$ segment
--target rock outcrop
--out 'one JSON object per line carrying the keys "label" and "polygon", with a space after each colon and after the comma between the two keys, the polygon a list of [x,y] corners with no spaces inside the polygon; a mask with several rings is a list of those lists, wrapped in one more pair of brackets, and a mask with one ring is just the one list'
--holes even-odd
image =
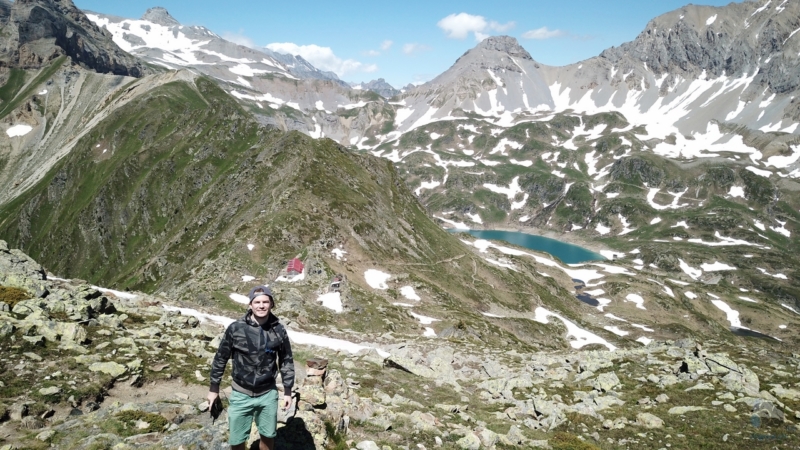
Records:
{"label": "rock outcrop", "polygon": [[68,56],[75,63],[100,73],[140,77],[153,72],[145,63],[121,50],[113,41],[110,34],[100,29],[93,23],[69,0],[18,0],[12,4],[5,3],[0,6],[0,26],[3,30],[0,40],[0,66],[27,69],[37,69],[48,65],[61,56]]}

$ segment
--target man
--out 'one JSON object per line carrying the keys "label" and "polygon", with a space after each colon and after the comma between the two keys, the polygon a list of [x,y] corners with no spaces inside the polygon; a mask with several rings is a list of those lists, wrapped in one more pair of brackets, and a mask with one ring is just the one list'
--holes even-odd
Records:
{"label": "man", "polygon": [[244,450],[254,419],[260,435],[260,450],[273,450],[277,424],[278,391],[276,385],[276,376],[279,365],[283,387],[282,409],[287,409],[291,402],[291,393],[295,376],[291,347],[285,328],[271,312],[275,305],[272,292],[268,286],[255,286],[249,293],[250,306],[245,316],[228,326],[212,363],[208,401],[211,406],[219,395],[219,387],[227,361],[232,358],[232,390],[228,411],[231,450]]}

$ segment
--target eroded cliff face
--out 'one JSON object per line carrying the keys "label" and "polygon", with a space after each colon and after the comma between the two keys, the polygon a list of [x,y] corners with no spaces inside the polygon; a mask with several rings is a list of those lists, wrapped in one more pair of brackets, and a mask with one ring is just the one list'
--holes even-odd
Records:
{"label": "eroded cliff face", "polygon": [[800,2],[777,2],[773,4],[761,2],[744,2],[719,8],[704,6],[689,5],[653,19],[634,41],[604,51],[601,56],[615,63],[629,58],[646,63],[648,68],[655,73],[695,77],[704,72],[710,77],[737,77],[753,76],[756,85],[767,85],[772,92],[779,94],[791,92],[800,87],[800,71],[798,71],[800,39],[791,39],[800,25]]}
{"label": "eroded cliff face", "polygon": [[0,25],[4,31],[0,38],[0,67],[31,69],[37,69],[47,66],[61,56],[68,56],[75,63],[99,73],[138,77],[154,72],[137,58],[121,50],[113,41],[109,33],[99,28],[93,23],[69,0],[19,0],[14,3],[5,2],[0,7]]}

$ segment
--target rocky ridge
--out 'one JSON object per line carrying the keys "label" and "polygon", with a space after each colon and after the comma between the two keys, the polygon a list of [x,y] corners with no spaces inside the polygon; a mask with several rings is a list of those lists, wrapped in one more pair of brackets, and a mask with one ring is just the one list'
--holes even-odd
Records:
{"label": "rocky ridge", "polygon": [[[758,448],[767,436],[781,436],[779,444],[792,446],[800,442],[795,424],[800,420],[800,355],[782,354],[773,347],[728,345],[687,339],[622,350],[532,353],[482,347],[455,338],[435,346],[421,340],[405,341],[385,336],[378,348],[352,353],[294,344],[299,376],[292,407],[280,417],[278,444],[287,449],[323,448],[335,441],[357,448],[409,449],[418,445],[463,449],[548,447],[567,441],[585,441],[597,448],[659,448],[666,441],[678,447],[706,441]],[[3,350],[0,449],[33,448],[48,445],[69,449],[105,445],[120,448],[185,447],[226,448],[225,416],[212,425],[202,398],[209,365],[223,328],[170,309],[166,298],[101,290],[76,281],[53,279],[37,263],[0,240],[0,266],[6,275],[2,286],[41,289],[30,299],[3,306],[0,312],[0,346]],[[33,379],[20,377],[24,372],[37,374]],[[297,324],[290,321],[289,330],[297,330]],[[158,388],[171,385],[169,394]]]}
{"label": "rocky ridge", "polygon": [[351,83],[351,87],[372,91],[387,99],[391,98],[401,93],[401,91],[395,88],[388,83],[382,78],[370,81],[366,83]]}
{"label": "rocky ridge", "polygon": [[0,26],[5,31],[0,39],[0,67],[15,67],[27,69],[38,69],[46,66],[61,56],[69,56],[74,63],[98,72],[126,76],[139,77],[155,72],[140,60],[123,51],[114,43],[109,34],[104,32],[86,18],[82,11],[75,7],[71,0],[19,0],[10,5],[6,3],[0,8]]}

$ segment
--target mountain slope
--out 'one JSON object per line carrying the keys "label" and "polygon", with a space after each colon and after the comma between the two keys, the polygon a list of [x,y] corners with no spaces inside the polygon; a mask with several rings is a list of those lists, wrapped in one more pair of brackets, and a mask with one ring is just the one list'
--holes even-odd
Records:
{"label": "mountain slope", "polygon": [[251,87],[246,78],[264,74],[272,74],[294,79],[317,79],[341,82],[334,74],[318,70],[301,58],[290,55],[281,55],[268,50],[261,51],[226,41],[211,31],[201,26],[183,26],[162,7],[149,8],[139,20],[127,19],[87,11],[87,18],[98,27],[107,31],[117,44],[126,51],[158,65],[173,69],[190,67],[224,80]]}
{"label": "mountain slope", "polygon": [[61,56],[68,56],[75,63],[101,73],[138,77],[154,72],[139,60],[121,50],[112,40],[108,34],[104,33],[96,26],[69,0],[19,0],[11,4],[5,3],[0,9],[0,26],[4,31],[0,41],[0,67],[16,67],[24,69],[38,69],[48,65]]}
{"label": "mountain slope", "polygon": [[[380,265],[427,293],[420,311],[445,317],[451,326],[490,307],[529,312],[533,293],[537,301],[559,306],[569,294],[556,284],[544,281],[531,267],[514,274],[496,270],[431,221],[386,160],[353,154],[329,140],[314,140],[295,132],[286,134],[264,128],[210,80],[201,77],[194,83],[179,79],[155,88],[122,106],[92,127],[68,154],[36,186],[3,207],[0,234],[48,264],[57,274],[111,285],[157,291],[172,298],[224,308],[231,304],[224,293],[239,290],[242,274],[253,273],[269,282],[291,256],[304,255],[311,280],[298,292],[286,296],[300,302],[294,313],[305,316],[313,301],[307,296],[337,273],[345,274],[349,281],[348,315],[328,319],[369,333],[379,328],[384,313],[375,310],[376,295],[362,278],[367,266]],[[476,321],[476,328],[495,330],[482,338],[534,342],[524,334],[501,331],[507,327]],[[392,307],[396,331],[415,334],[417,320]],[[348,253],[346,262],[339,262],[331,252],[339,247]],[[577,304],[557,308],[567,314]],[[308,326],[323,326],[325,322],[315,321]]]}

